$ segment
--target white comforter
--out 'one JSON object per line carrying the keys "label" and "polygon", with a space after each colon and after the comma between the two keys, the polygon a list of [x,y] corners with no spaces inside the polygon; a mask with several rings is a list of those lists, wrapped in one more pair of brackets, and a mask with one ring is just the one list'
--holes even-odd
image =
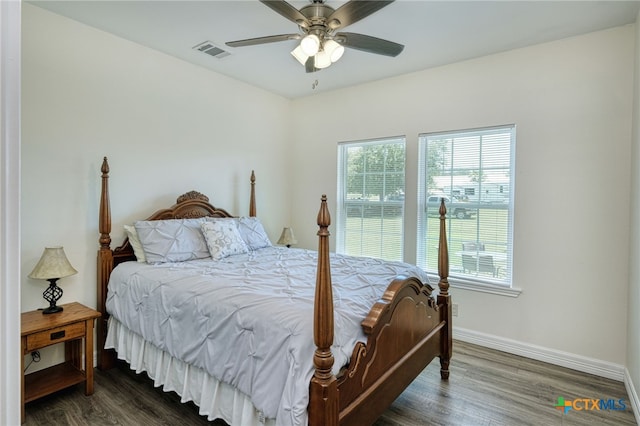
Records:
{"label": "white comforter", "polygon": [[[301,425],[307,422],[308,389],[313,370],[313,307],[317,253],[309,250],[270,247],[245,254],[228,257],[220,261],[204,260],[154,265],[130,262],[119,265],[111,274],[107,302],[107,311],[134,332],[178,359],[206,370],[211,375],[234,386],[251,397],[254,405],[268,418],[275,418],[280,425]],[[417,267],[399,262],[389,262],[368,258],[356,258],[331,254],[331,266],[335,312],[335,327],[333,353],[335,359],[334,372],[347,363],[356,341],[365,339],[360,324],[392,279],[398,275],[415,276],[427,283],[427,276]]]}

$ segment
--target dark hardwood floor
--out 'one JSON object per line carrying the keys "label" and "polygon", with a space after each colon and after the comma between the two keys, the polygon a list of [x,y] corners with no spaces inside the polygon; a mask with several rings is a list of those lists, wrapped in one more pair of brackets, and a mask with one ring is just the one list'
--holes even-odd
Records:
{"label": "dark hardwood floor", "polygon": [[[636,421],[623,383],[456,341],[449,381],[440,381],[439,364],[435,359],[374,425],[376,426],[449,425],[455,426],[506,425],[637,425]],[[177,395],[154,387],[145,375],[136,376],[124,365],[120,368],[95,372],[95,392],[93,396],[84,396],[82,384],[30,403],[26,407],[26,425],[225,425],[222,421],[209,422],[198,414],[194,404],[181,404]],[[617,410],[571,410],[565,414],[555,407],[560,396],[568,400],[587,399],[615,400]],[[626,407],[622,410],[618,400],[623,400]]]}

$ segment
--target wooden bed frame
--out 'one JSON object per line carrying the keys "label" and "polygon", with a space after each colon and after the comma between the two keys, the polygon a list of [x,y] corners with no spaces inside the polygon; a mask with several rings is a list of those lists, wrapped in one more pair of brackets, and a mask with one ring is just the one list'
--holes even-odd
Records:
{"label": "wooden bed frame", "polygon": [[[359,342],[354,349],[349,363],[338,376],[331,374],[334,360],[331,350],[334,329],[333,318],[333,303],[329,253],[329,233],[330,217],[325,194],[317,217],[319,242],[314,314],[315,372],[310,383],[309,426],[371,425],[436,356],[440,358],[442,380],[448,379],[452,352],[451,297],[448,292],[448,254],[445,223],[446,210],[443,202],[440,207],[440,227],[438,260],[439,292],[435,300],[432,295],[433,288],[414,277],[398,277],[389,284],[381,300],[375,303],[361,325],[368,339],[366,344]],[[97,280],[97,309],[103,314],[98,323],[98,369],[108,369],[115,365],[115,351],[104,349],[109,315],[106,311],[107,286],[111,272],[119,263],[136,259],[127,238],[120,247],[111,250],[111,218],[108,183],[109,165],[105,156],[102,166],[102,186],[99,217],[99,242]],[[207,197],[194,190],[179,197],[172,207],[155,212],[147,220],[202,217],[233,217],[228,212],[209,204]],[[255,193],[255,176],[252,171],[249,216],[256,216]]]}

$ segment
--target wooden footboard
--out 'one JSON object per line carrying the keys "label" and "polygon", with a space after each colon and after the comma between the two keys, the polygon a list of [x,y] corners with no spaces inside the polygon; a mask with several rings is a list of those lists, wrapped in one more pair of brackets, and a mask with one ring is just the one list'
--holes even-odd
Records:
{"label": "wooden footboard", "polygon": [[318,217],[319,253],[315,307],[315,341],[317,348],[314,360],[316,370],[310,386],[309,424],[313,426],[346,425],[368,425],[374,422],[435,357],[440,357],[442,379],[448,379],[452,346],[450,297],[448,293],[448,256],[445,223],[446,210],[443,203],[440,208],[439,275],[439,294],[436,301],[432,296],[433,287],[413,277],[398,277],[388,287],[381,300],[374,305],[362,324],[363,329],[368,338],[367,343],[358,343],[354,350],[348,366],[337,378],[332,375],[333,357],[330,350],[333,339],[333,308],[328,250],[328,229],[330,219],[324,195]]}

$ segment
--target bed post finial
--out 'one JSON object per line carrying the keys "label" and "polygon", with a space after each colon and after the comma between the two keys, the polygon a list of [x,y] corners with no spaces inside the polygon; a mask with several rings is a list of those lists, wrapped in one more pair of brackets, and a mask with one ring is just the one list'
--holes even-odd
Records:
{"label": "bed post finial", "polygon": [[319,238],[318,261],[314,310],[314,340],[316,347],[314,358],[315,371],[310,386],[309,425],[337,426],[339,417],[337,380],[332,371],[334,360],[331,350],[334,334],[333,302],[329,250],[329,233],[328,228],[331,222],[330,215],[327,205],[327,197],[323,194],[317,220],[319,230],[317,234]]}
{"label": "bed post finial", "polygon": [[107,287],[110,275],[113,268],[113,253],[110,247],[111,239],[110,235],[111,227],[111,217],[108,180],[109,180],[109,167],[106,155],[102,163],[101,170],[102,174],[101,176],[102,182],[99,215],[99,248],[97,256],[97,309],[102,315],[97,324],[97,339],[98,353],[97,366],[102,370],[107,369],[114,365],[115,359],[112,353],[107,352],[104,348],[106,337],[108,314],[106,310]]}
{"label": "bed post finial", "polygon": [[446,209],[444,197],[442,198],[439,210],[440,218],[439,251],[438,249],[438,272],[440,279],[438,284],[439,288],[439,293],[437,299],[438,304],[442,307],[442,315],[447,325],[441,342],[440,357],[439,355],[441,367],[440,372],[442,380],[447,380],[449,376],[449,365],[452,354],[452,306],[451,297],[448,292],[449,288],[448,276],[449,274],[449,263],[446,228]]}
{"label": "bed post finial", "polygon": [[446,208],[444,198],[442,198],[439,210],[440,218],[440,231],[439,240],[438,263],[438,272],[440,279],[438,284],[441,294],[445,296],[448,295],[449,283],[448,284],[449,265],[448,250],[446,230]]}
{"label": "bed post finial", "polygon": [[255,217],[256,215],[256,210],[255,189],[255,175],[254,170],[252,170],[250,179],[251,187],[250,199],[249,216],[251,217]]}
{"label": "bed post finial", "polygon": [[102,177],[102,187],[100,203],[99,229],[100,235],[99,241],[101,249],[104,248],[109,248],[111,241],[110,235],[111,227],[111,218],[108,183],[109,175],[109,164],[106,156],[105,156],[101,167]]}

